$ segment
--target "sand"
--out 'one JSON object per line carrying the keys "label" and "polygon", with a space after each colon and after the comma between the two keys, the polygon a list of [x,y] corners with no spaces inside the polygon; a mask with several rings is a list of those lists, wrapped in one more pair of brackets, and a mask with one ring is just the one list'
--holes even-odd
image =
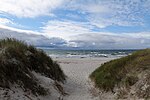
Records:
{"label": "sand", "polygon": [[[53,60],[56,60],[60,65],[60,66],[64,72],[67,76],[67,79],[65,84],[64,85],[62,84],[64,92],[65,90],[65,94],[67,93],[68,95],[62,95],[55,86],[53,80],[38,73],[33,72],[33,73],[43,87],[47,89],[50,93],[49,95],[43,96],[37,96],[37,97],[31,94],[32,93],[24,92],[21,87],[20,89],[18,86],[11,86],[13,87],[9,90],[10,89],[4,89],[0,88],[0,100],[99,100],[102,98],[102,100],[104,100],[104,97],[105,97],[111,96],[112,95],[108,95],[108,94],[103,97],[101,97],[97,90],[98,89],[95,89],[93,84],[91,84],[89,77],[90,74],[103,63],[109,61],[113,59],[114,58],[56,58]],[[6,95],[7,93],[7,97]],[[107,98],[106,100],[108,100]]]}
{"label": "sand", "polygon": [[92,90],[93,86],[90,82],[89,79],[89,75],[97,68],[102,64],[105,62],[109,61],[115,58],[56,58],[55,60],[59,63],[62,69],[67,76],[67,81],[64,85],[64,89],[68,94],[68,95],[63,97],[63,100],[99,100],[99,98],[95,95],[94,94]]}

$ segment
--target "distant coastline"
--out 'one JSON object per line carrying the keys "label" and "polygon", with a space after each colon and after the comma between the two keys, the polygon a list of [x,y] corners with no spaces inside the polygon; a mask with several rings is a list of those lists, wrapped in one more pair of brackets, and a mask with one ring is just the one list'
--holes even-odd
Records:
{"label": "distant coastline", "polygon": [[115,50],[70,50],[54,49],[48,49],[42,48],[48,55],[54,58],[97,58],[102,57],[113,58],[126,56],[132,54],[132,52],[140,50],[138,49],[131,49]]}

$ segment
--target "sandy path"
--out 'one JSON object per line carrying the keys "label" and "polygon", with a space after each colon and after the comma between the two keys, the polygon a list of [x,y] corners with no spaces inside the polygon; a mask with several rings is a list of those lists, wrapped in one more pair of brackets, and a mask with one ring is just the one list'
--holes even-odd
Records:
{"label": "sandy path", "polygon": [[76,58],[58,58],[55,60],[57,60],[67,76],[68,76],[67,83],[65,85],[65,90],[69,95],[64,97],[64,99],[62,100],[96,100],[99,98],[93,98],[89,90],[90,90],[91,86],[89,84],[88,78],[91,73],[98,67],[103,63],[112,59],[113,58],[86,58],[82,59]]}

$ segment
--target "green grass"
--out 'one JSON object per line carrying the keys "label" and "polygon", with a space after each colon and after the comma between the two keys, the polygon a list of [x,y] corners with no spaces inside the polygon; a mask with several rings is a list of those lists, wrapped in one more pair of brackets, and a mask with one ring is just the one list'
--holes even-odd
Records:
{"label": "green grass", "polygon": [[113,90],[115,86],[120,86],[118,85],[123,84],[127,86],[131,86],[137,82],[138,81],[138,77],[139,73],[144,72],[142,71],[150,70],[150,49],[146,49],[144,50],[143,50],[135,52],[131,55],[118,59],[113,60],[103,64],[93,72],[90,76],[90,77],[95,83],[96,87],[100,88],[101,90],[108,91],[113,91]]}
{"label": "green grass", "polygon": [[43,87],[38,84],[37,80],[32,73],[32,71],[38,72],[39,73],[52,79],[60,82],[64,82],[66,77],[65,75],[57,63],[58,62],[53,61],[49,56],[47,56],[45,52],[41,50],[37,50],[36,48],[21,41],[19,41],[15,39],[2,39],[4,40],[0,40],[0,87],[8,88],[10,87],[10,83],[13,84],[15,83],[19,85],[25,89],[29,89],[33,92],[32,93],[36,95],[37,94],[44,95],[48,92]]}

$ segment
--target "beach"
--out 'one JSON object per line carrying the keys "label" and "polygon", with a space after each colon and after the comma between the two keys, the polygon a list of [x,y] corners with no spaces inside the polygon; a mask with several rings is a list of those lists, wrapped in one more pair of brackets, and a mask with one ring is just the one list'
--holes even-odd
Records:
{"label": "beach", "polygon": [[97,97],[92,89],[95,86],[91,85],[91,83],[89,77],[90,74],[97,68],[102,64],[105,62],[109,61],[116,58],[108,58],[103,57],[99,58],[57,58],[53,59],[56,60],[60,65],[60,66],[64,72],[67,76],[67,79],[65,85],[64,83],[64,88],[65,92],[69,95],[64,96],[63,99],[64,100],[99,100],[99,98]]}

